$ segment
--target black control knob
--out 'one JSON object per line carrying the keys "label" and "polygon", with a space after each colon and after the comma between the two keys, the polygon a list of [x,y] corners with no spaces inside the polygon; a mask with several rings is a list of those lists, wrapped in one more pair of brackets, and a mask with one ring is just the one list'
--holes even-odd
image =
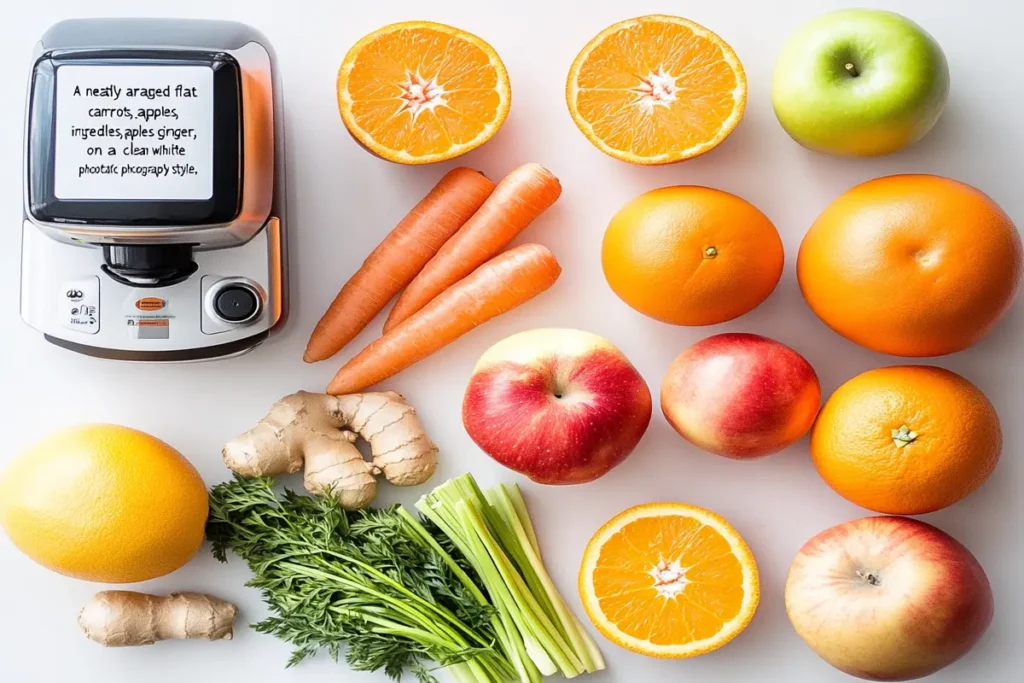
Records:
{"label": "black control knob", "polygon": [[212,301],[213,310],[217,317],[228,323],[239,324],[251,321],[258,317],[261,307],[261,298],[258,292],[251,286],[243,283],[234,283],[223,286],[215,294]]}

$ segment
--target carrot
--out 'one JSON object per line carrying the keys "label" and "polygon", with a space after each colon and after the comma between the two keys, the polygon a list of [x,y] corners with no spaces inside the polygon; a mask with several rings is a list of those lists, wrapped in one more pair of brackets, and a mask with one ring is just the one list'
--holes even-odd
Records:
{"label": "carrot", "polygon": [[553,254],[545,247],[535,244],[525,244],[499,255],[441,294],[422,309],[373,342],[341,368],[328,386],[328,393],[338,395],[358,392],[398,373],[442,348],[479,325],[524,303],[549,288],[559,277],[562,270]]}
{"label": "carrot", "polygon": [[529,163],[515,169],[504,178],[483,205],[435,255],[402,293],[390,313],[383,328],[385,333],[422,308],[434,298],[500,252],[535,219],[555,202],[561,193],[560,182],[550,171],[536,163]]}
{"label": "carrot", "polygon": [[413,280],[423,267],[437,252],[480,207],[495,188],[494,183],[478,172],[467,168],[455,168],[447,173],[437,184],[380,243],[343,287],[315,328],[308,342],[304,355],[305,362],[315,362],[332,356],[363,330],[394,296]]}

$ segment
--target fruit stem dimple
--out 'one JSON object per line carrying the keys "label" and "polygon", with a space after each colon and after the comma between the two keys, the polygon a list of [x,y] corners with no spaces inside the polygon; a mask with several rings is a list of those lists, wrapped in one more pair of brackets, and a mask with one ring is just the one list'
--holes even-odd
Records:
{"label": "fruit stem dimple", "polygon": [[903,425],[898,429],[893,429],[891,433],[894,443],[897,448],[903,448],[914,441],[915,441],[918,436],[916,432],[910,430],[907,425]]}
{"label": "fruit stem dimple", "polygon": [[852,62],[847,62],[844,66],[845,70],[850,76],[855,78],[859,76],[859,72],[856,67]]}
{"label": "fruit stem dimple", "polygon": [[704,251],[704,259],[711,259],[715,258],[718,254],[718,249],[714,246],[708,246]]}
{"label": "fruit stem dimple", "polygon": [[877,586],[881,584],[881,579],[879,575],[869,570],[861,569],[856,571],[857,576],[862,579],[867,583],[873,586]]}

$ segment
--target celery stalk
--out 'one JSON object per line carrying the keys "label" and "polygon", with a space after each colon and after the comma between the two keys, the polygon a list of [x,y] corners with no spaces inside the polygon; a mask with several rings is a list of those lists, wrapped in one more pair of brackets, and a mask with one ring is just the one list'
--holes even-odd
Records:
{"label": "celery stalk", "polygon": [[495,606],[501,628],[495,628],[522,683],[539,683],[540,677],[558,672],[569,678],[604,668],[604,661],[596,645],[559,593],[544,566],[535,529],[518,486],[498,486],[484,492],[470,474],[453,478],[419,500],[416,507],[448,537],[468,560],[481,580],[491,604]]}
{"label": "celery stalk", "polygon": [[[540,679],[541,675],[551,675],[558,670],[536,638],[535,631],[529,628],[528,620],[521,612],[519,597],[513,593],[472,525],[460,517],[459,507],[465,499],[464,495],[472,495],[472,491],[461,485],[465,482],[454,480],[427,495],[418,507],[430,516],[439,518],[441,529],[458,545],[463,553],[471,562],[487,588],[493,602],[501,614],[507,630],[519,635],[518,653],[526,657],[526,663],[516,663],[521,676],[524,668],[529,678]],[[534,669],[535,675],[530,675],[530,668]]]}
{"label": "celery stalk", "polygon": [[508,631],[519,634],[520,640],[518,651],[536,671],[531,677],[547,676],[555,673],[557,669],[536,639],[536,634],[528,628],[528,621],[521,613],[520,602],[504,580],[494,560],[480,539],[476,530],[461,517],[460,506],[465,500],[472,500],[474,492],[462,476],[437,489],[431,494],[435,499],[433,506],[434,510],[446,516],[453,533],[464,541],[468,550],[463,553],[472,559],[493,600],[503,610]]}
{"label": "celery stalk", "polygon": [[488,492],[489,498],[500,502],[498,508],[505,511],[511,524],[514,518],[507,512],[509,508],[513,511],[521,547],[528,557],[530,566],[543,586],[562,626],[567,636],[572,642],[577,655],[583,662],[587,673],[606,669],[606,664],[598,646],[575,614],[571,611],[554,584],[545,567],[535,529],[524,498],[518,485],[514,483],[510,485],[501,484]]}
{"label": "celery stalk", "polygon": [[584,643],[589,660],[594,668],[587,672],[605,670],[606,664],[602,654],[596,643],[584,626],[575,613],[570,610],[569,615],[576,629]]}
{"label": "celery stalk", "polygon": [[493,588],[494,581],[500,581],[497,571],[486,552],[476,544],[460,523],[453,507],[446,501],[442,491],[438,489],[424,497],[416,504],[417,509],[447,535],[470,562],[477,574],[483,581],[498,614],[498,618],[502,626],[499,632],[507,637],[506,651],[522,683],[540,683],[542,676],[529,656],[527,648],[510,611],[510,601]]}
{"label": "celery stalk", "polygon": [[471,526],[477,533],[477,537],[491,557],[509,594],[515,599],[518,606],[519,626],[529,647],[530,641],[526,637],[529,633],[537,647],[530,656],[545,675],[551,675],[557,670],[568,676],[575,675],[579,672],[568,644],[563,640],[543,614],[525,583],[488,529],[477,502],[469,498],[458,503],[458,510],[466,524]]}
{"label": "celery stalk", "polygon": [[498,488],[487,490],[486,495],[491,508],[499,518],[495,523],[502,543],[518,566],[531,591],[541,604],[550,619],[556,623],[561,621],[547,587],[541,580],[535,566],[536,555],[515,512],[511,507],[510,501],[502,496],[502,491]]}
{"label": "celery stalk", "polygon": [[515,537],[516,560],[523,575],[531,587],[531,591],[547,606],[550,618],[558,627],[560,632],[571,644],[572,650],[576,653],[584,671],[593,672],[601,668],[593,659],[585,638],[546,570],[539,552],[532,544],[524,526],[514,507],[513,500],[505,487],[499,486],[487,492],[489,499]]}
{"label": "celery stalk", "polygon": [[501,485],[511,500],[517,515],[525,530],[531,545],[539,555],[540,549],[535,529],[533,525],[527,509],[526,503],[518,484],[513,484],[510,486]]}
{"label": "celery stalk", "polygon": [[[440,555],[451,570],[475,597],[479,603],[484,605],[489,604],[486,597],[470,578],[415,518],[404,508],[399,508],[398,512],[420,538]],[[513,664],[517,663],[517,658],[522,656],[523,652],[516,652],[517,645],[509,634],[509,625],[503,622],[499,613],[492,618],[497,637],[504,651],[508,653]],[[523,683],[534,680],[529,675],[520,670],[517,665],[517,671],[520,675]]]}
{"label": "celery stalk", "polygon": [[[557,670],[556,665],[547,656],[542,645],[537,640],[536,635],[530,628],[521,610],[516,596],[506,581],[483,540],[477,535],[469,534],[469,541],[475,557],[479,558],[484,568],[483,578],[495,602],[501,605],[521,636],[525,651],[542,676],[553,675]],[[472,528],[472,522],[467,507],[461,500],[454,505],[455,512],[466,529]]]}
{"label": "celery stalk", "polygon": [[556,619],[566,636],[572,643],[574,650],[582,661],[587,672],[592,672],[604,669],[605,665],[603,658],[594,642],[568,607],[549,575],[544,564],[535,532],[520,490],[516,485],[510,486],[501,485],[488,491],[489,498],[515,532],[520,541],[519,546],[526,558],[527,563],[521,567],[525,575],[534,575],[554,610]]}

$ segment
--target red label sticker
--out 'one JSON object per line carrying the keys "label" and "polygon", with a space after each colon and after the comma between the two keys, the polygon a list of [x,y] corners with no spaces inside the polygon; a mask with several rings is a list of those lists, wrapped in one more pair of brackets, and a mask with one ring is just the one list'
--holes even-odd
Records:
{"label": "red label sticker", "polygon": [[139,310],[146,311],[157,311],[162,309],[167,304],[164,300],[154,297],[146,297],[136,301],[135,305]]}

